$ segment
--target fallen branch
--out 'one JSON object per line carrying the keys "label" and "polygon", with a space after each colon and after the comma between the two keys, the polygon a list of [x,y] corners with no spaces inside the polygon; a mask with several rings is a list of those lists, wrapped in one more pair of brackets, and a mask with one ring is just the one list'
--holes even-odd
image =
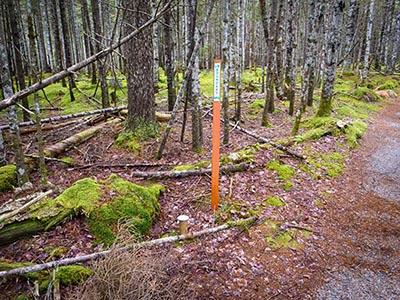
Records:
{"label": "fallen branch", "polygon": [[126,163],[128,164],[90,164],[86,165],[76,166],[74,168],[70,168],[67,170],[78,170],[92,168],[149,168],[164,167],[168,165],[162,164],[130,164]]}
{"label": "fallen branch", "polygon": [[[196,170],[174,171],[157,171],[151,172],[135,171],[131,173],[131,177],[138,177],[155,179],[172,178],[181,178],[193,176],[197,176],[202,175],[211,174],[211,167],[206,169]],[[221,173],[230,173],[244,171],[250,166],[244,162],[243,164],[229,165],[221,167],[220,170]]]}
{"label": "fallen branch", "polygon": [[0,222],[9,219],[18,214],[24,211],[34,204],[38,202],[45,197],[54,192],[51,190],[48,191],[39,195],[32,200],[28,202],[22,206],[8,213],[0,215]]}
{"label": "fallen branch", "polygon": [[[127,108],[126,106],[120,106],[118,107],[112,107],[90,111],[73,114],[65,115],[43,119],[42,118],[41,123],[47,123],[60,121],[69,119],[73,118],[77,118],[86,116],[99,114],[103,114],[107,112],[115,112],[120,111]],[[34,125],[37,123],[34,121],[27,121],[29,122],[25,122],[19,123],[19,127],[30,126],[30,125]],[[9,129],[9,125],[2,125],[0,128],[2,130]]]}
{"label": "fallen branch", "polygon": [[[73,124],[77,122],[77,120],[73,120],[64,123],[56,124],[42,125],[41,128],[42,131],[48,131],[57,129],[65,127]],[[21,135],[32,133],[37,131],[37,129],[36,125],[34,126],[33,126],[21,129],[20,132]]]}
{"label": "fallen branch", "polygon": [[[229,125],[250,136],[261,142],[269,144],[274,147],[287,153],[294,157],[302,160],[306,159],[306,156],[297,153],[292,151],[289,149],[266,138],[260,136],[238,125],[237,123],[229,122]],[[209,116],[213,117],[213,116],[210,112]],[[223,122],[224,122],[222,118],[221,120]]]}
{"label": "fallen branch", "polygon": [[[127,251],[137,247],[147,247],[186,240],[196,238],[207,234],[211,234],[234,227],[250,226],[257,223],[256,222],[259,218],[256,216],[226,223],[217,227],[210,228],[195,232],[184,235],[172,236],[143,242],[123,247],[117,250],[119,252]],[[4,271],[0,271],[0,277],[20,275],[33,272],[41,271],[46,269],[88,261],[102,257],[116,250],[106,250],[103,251],[81,256],[72,258],[67,258],[42,264],[40,264]]]}
{"label": "fallen branch", "polygon": [[62,153],[66,151],[66,149],[74,145],[76,145],[91,137],[97,133],[103,128],[107,125],[114,124],[121,122],[122,121],[117,118],[90,128],[69,137],[68,138],[48,147],[45,148],[44,152],[46,156],[51,157],[55,157]]}

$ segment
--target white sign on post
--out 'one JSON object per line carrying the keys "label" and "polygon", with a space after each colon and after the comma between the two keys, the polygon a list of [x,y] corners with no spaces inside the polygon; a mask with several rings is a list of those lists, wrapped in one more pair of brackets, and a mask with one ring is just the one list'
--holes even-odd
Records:
{"label": "white sign on post", "polygon": [[214,61],[214,102],[219,102],[220,100],[220,77],[221,63],[220,61],[216,61],[215,63]]}

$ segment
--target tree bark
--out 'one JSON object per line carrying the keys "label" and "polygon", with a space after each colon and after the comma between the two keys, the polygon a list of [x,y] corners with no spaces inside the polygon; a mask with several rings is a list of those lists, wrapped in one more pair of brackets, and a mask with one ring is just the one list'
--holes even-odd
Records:
{"label": "tree bark", "polygon": [[242,82],[243,60],[243,55],[244,33],[243,28],[244,30],[244,10],[243,8],[244,4],[243,0],[238,0],[237,13],[236,40],[237,45],[236,46],[235,70],[236,86],[236,93],[237,93],[236,97],[235,120],[240,122],[241,118],[242,94]]}
{"label": "tree bark", "polygon": [[[12,42],[14,50],[15,63],[16,71],[17,78],[20,89],[25,89],[26,86],[25,81],[24,63],[22,57],[23,54],[22,39],[20,32],[21,31],[18,24],[18,21],[21,20],[21,16],[19,14],[17,9],[19,5],[19,3],[12,0],[6,0],[7,10],[9,14],[9,20],[11,29],[12,37]],[[22,97],[22,103],[23,107],[29,110],[29,105],[27,97]],[[24,121],[29,121],[30,117],[29,113],[25,110],[23,110],[23,117]]]}
{"label": "tree bark", "polygon": [[223,57],[222,61],[223,67],[223,97],[222,104],[224,124],[223,135],[223,144],[229,144],[229,133],[230,129],[229,122],[229,47],[230,43],[229,26],[229,20],[231,17],[231,0],[224,0],[223,4],[224,9],[223,26],[223,43],[222,47]]}
{"label": "tree bark", "polygon": [[367,28],[365,40],[366,46],[365,45],[364,58],[364,67],[362,72],[361,81],[364,82],[367,77],[368,77],[370,64],[370,53],[371,47],[372,31],[374,16],[374,0],[370,0],[369,5],[368,15]]}
{"label": "tree bark", "polygon": [[[93,23],[95,36],[95,48],[97,53],[101,51],[102,48],[104,48],[104,39],[105,41],[104,32],[104,28],[101,16],[100,8],[100,4],[99,0],[91,0],[92,8]],[[110,106],[108,94],[107,71],[107,65],[106,67],[107,59],[107,55],[102,58],[98,59],[97,63],[99,75],[101,90],[102,108],[106,108]]]}
{"label": "tree bark", "polygon": [[338,58],[338,52],[340,48],[340,42],[341,44],[340,36],[343,18],[343,13],[345,4],[343,0],[335,0],[333,6],[333,15],[330,35],[327,46],[327,50],[325,62],[324,80],[322,90],[320,105],[317,112],[317,116],[324,117],[331,116],[332,106],[332,99],[336,75],[336,71]]}
{"label": "tree bark", "polygon": [[[128,111],[127,124],[129,129],[134,130],[139,126],[146,124],[150,124],[155,122],[155,102],[153,82],[153,52],[152,35],[151,26],[140,32],[136,38],[129,41],[124,48],[124,52],[126,57],[128,93]],[[146,1],[134,1],[124,0],[123,3],[126,10],[125,15],[125,22],[134,28],[138,28],[149,21],[151,13],[150,3]],[[130,31],[130,27],[125,24],[125,32]]]}
{"label": "tree bark", "polygon": [[345,45],[346,56],[344,62],[344,68],[349,68],[352,62],[353,55],[352,54],[353,50],[353,45],[355,41],[355,32],[356,18],[357,4],[357,0],[350,0],[347,16],[346,34]]}
{"label": "tree bark", "polygon": [[[175,79],[175,72],[173,52],[172,26],[171,20],[172,14],[171,10],[167,10],[164,16],[164,42],[165,64],[165,70],[167,79],[168,97],[168,111],[172,111],[176,98],[175,82],[174,77]],[[166,4],[168,0],[164,0],[164,4]]]}
{"label": "tree bark", "polygon": [[[159,58],[160,54],[159,53],[159,43],[160,39],[159,34],[159,26],[157,22],[156,22],[154,23],[153,24],[152,32],[153,50],[153,80],[154,92],[156,93],[158,92],[159,70],[159,64],[160,66]],[[157,0],[151,0],[151,3],[153,15],[156,14],[158,7]]]}
{"label": "tree bark", "polygon": [[395,65],[398,57],[400,46],[400,8],[397,9],[397,14],[395,28],[395,33],[393,41],[393,45],[391,55],[389,60],[389,64],[388,73],[391,74],[393,73],[395,69]]}
{"label": "tree bark", "polygon": [[[18,183],[20,186],[29,181],[28,175],[26,169],[20,135],[19,130],[17,115],[15,105],[11,105],[8,110],[8,119],[10,131],[12,138],[12,143],[15,155],[15,162],[17,169],[17,173]],[[6,98],[11,97],[13,93],[12,87],[11,74],[10,74],[6,51],[4,34],[5,33],[1,22],[0,24],[0,79],[2,86],[3,96]]]}

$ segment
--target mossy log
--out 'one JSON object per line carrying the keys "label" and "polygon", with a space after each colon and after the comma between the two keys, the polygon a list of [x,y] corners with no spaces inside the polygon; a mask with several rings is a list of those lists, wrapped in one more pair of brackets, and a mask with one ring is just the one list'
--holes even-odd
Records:
{"label": "mossy log", "polygon": [[[138,177],[154,179],[175,178],[182,178],[186,177],[195,176],[206,175],[211,174],[211,168],[207,168],[205,169],[195,170],[172,171],[156,171],[152,172],[134,171],[130,173],[131,177]],[[229,165],[221,167],[220,170],[221,173],[229,173],[240,172],[244,171],[249,168],[249,164],[243,163],[241,164]]]}
{"label": "mossy log", "polygon": [[34,235],[34,234],[45,231],[49,228],[59,224],[68,217],[73,215],[74,210],[70,209],[63,209],[60,213],[55,216],[42,219],[30,219],[19,222],[14,222],[10,224],[6,225],[0,229],[0,246],[6,245],[14,242],[22,238]]}

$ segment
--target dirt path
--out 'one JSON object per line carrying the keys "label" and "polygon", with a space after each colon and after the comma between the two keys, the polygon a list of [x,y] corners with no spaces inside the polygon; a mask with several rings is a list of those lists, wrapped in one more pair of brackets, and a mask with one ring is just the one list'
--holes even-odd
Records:
{"label": "dirt path", "polygon": [[400,299],[400,127],[400,101],[396,100],[381,111],[362,139],[362,147],[355,151],[342,183],[344,188],[330,203],[327,221],[329,225],[325,229],[326,240],[324,244],[327,276],[326,284],[319,288],[316,294],[316,299]]}

